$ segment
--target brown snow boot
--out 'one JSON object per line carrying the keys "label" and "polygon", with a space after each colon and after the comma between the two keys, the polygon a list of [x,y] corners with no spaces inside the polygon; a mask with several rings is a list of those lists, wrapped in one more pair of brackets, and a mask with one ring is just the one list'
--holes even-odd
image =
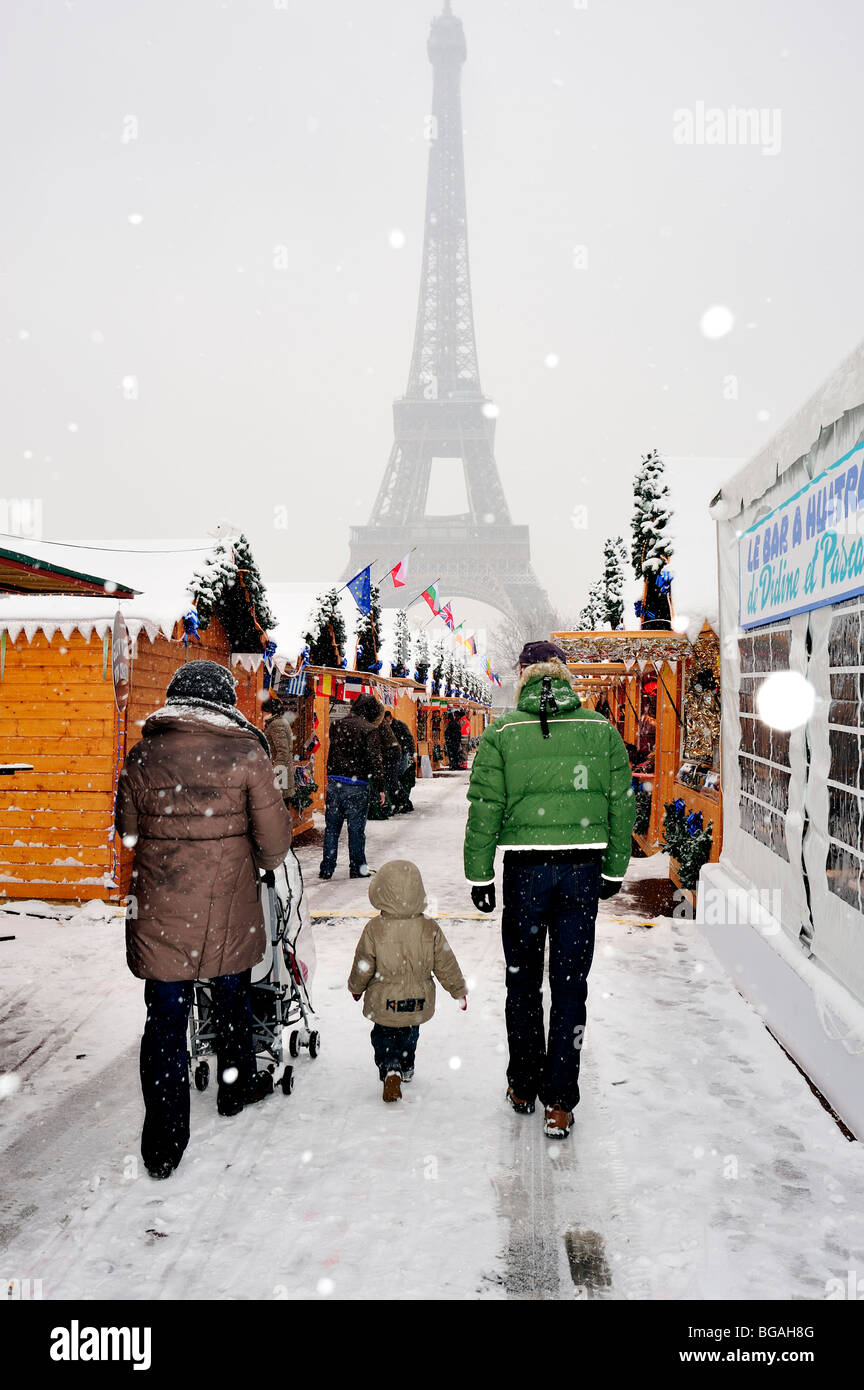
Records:
{"label": "brown snow boot", "polygon": [[568,1136],[573,1124],[573,1113],[557,1106],[545,1106],[545,1112],[544,1133],[549,1137],[555,1139],[564,1139]]}
{"label": "brown snow boot", "polygon": [[516,1096],[511,1087],[508,1086],[506,1096],[507,1101],[516,1113],[521,1114],[533,1114],[535,1109],[535,1102],[532,1100],[523,1100]]}
{"label": "brown snow boot", "polygon": [[402,1077],[400,1073],[391,1071],[386,1075],[383,1086],[383,1092],[382,1097],[385,1102],[394,1102],[402,1099],[401,1086]]}

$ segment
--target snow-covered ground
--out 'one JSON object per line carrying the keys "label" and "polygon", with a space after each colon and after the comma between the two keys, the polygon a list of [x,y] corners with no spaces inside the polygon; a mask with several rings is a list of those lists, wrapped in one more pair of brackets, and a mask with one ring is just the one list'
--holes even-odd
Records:
{"label": "snow-covered ground", "polygon": [[[137,1159],[141,1112],[136,1051],[143,1019],[142,988],[125,967],[122,920],[90,908],[63,922],[0,913],[0,974],[0,1070],[15,1073],[22,1085],[0,1102],[4,1179],[0,1210],[0,1259],[7,1278],[42,1279],[44,1297],[129,1299],[474,1298],[822,1299],[829,1280],[864,1274],[864,1157],[861,1144],[848,1142],[721,969],[696,926],[640,915],[637,895],[602,904],[583,1064],[583,1099],[570,1140],[558,1145],[543,1138],[541,1114],[518,1118],[504,1104],[503,966],[497,920],[475,916],[460,872],[465,776],[453,775],[418,784],[415,815],[368,826],[369,863],[404,856],[415,859],[472,989],[467,1014],[440,994],[437,1016],[421,1030],[417,1074],[400,1105],[383,1105],[365,1023],[344,984],[367,904],[363,882],[349,881],[344,858],[332,883],[318,882],[316,846],[299,850],[315,911],[334,914],[317,920],[318,969],[313,988],[323,1042],[319,1059],[298,1058],[294,1096],[276,1096],[230,1120],[217,1116],[214,1092],[192,1093],[192,1141],[180,1169],[168,1182],[152,1182]],[[661,857],[632,863],[631,881],[665,874]]]}

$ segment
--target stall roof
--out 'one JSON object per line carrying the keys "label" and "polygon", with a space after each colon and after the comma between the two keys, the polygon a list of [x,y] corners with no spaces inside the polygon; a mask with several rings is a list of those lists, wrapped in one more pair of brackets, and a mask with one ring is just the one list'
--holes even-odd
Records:
{"label": "stall roof", "polygon": [[864,341],[849,355],[828,379],[777,432],[763,449],[725,483],[710,504],[711,515],[718,521],[729,520],[763,495],[783,473],[809,452],[824,427],[828,427],[847,411],[859,406],[864,398]]}
{"label": "stall roof", "polygon": [[0,593],[79,594],[104,597],[107,592],[115,597],[132,598],[136,590],[116,581],[70,568],[51,560],[32,556],[21,549],[22,541],[20,537],[0,535],[0,589]]}
{"label": "stall roof", "polygon": [[135,596],[126,598],[112,591],[99,598],[84,592],[73,594],[19,594],[0,596],[0,628],[14,640],[22,630],[30,638],[40,630],[50,638],[58,629],[67,637],[76,629],[88,638],[95,630],[101,636],[110,629],[118,607],[123,613],[133,641],[143,627],[152,639],[160,632],[170,637],[178,620],[191,604],[190,586],[195,573],[204,567],[222,541],[231,538],[227,535],[175,540],[124,540],[67,542],[21,541],[21,553],[32,561],[87,572],[92,576],[109,568],[119,576],[122,587]]}

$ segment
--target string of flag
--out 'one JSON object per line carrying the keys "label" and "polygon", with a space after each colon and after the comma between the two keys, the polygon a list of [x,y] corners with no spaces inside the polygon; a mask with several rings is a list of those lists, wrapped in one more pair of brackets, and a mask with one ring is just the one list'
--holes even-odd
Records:
{"label": "string of flag", "polygon": [[[422,598],[433,613],[426,625],[436,617],[440,618],[469,656],[478,657],[478,648],[474,635],[463,634],[464,621],[456,625],[451,602],[441,603],[438,586],[439,580],[437,579],[406,605],[406,609]],[[362,615],[368,617],[372,610],[372,567],[376,562],[372,561],[343,586],[348,590]],[[407,587],[410,559],[414,546],[398,563],[385,572],[378,585],[390,579],[395,589]],[[481,654],[485,667],[485,673],[490,682],[501,685],[501,679],[493,669],[487,655]]]}

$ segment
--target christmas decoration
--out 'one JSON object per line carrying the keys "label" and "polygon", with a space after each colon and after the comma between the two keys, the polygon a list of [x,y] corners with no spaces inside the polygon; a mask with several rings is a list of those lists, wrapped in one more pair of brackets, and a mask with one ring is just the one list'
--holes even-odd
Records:
{"label": "christmas decoration", "polygon": [[602,580],[602,609],[601,620],[615,630],[621,625],[624,611],[623,592],[625,575],[624,568],[627,558],[626,548],[622,536],[607,537],[604,546],[604,564]]}
{"label": "christmas decoration", "polygon": [[430,666],[429,644],[425,633],[421,630],[417,635],[414,656],[415,666],[414,677],[420,684],[425,684],[428,678]]}
{"label": "christmas decoration", "polygon": [[446,652],[443,638],[439,638],[434,645],[432,659],[432,671],[433,693],[442,694],[442,680],[444,676],[444,672],[446,657]]}
{"label": "christmas decoration", "polygon": [[260,651],[266,639],[266,628],[276,626],[276,620],[267,603],[265,587],[246,538],[243,534],[216,543],[200,571],[194,572],[190,587],[200,627],[206,630],[213,615],[218,615],[233,651]]}
{"label": "christmas decoration", "polygon": [[318,601],[310,620],[311,630],[304,635],[309,648],[312,665],[337,668],[343,665],[343,651],[346,641],[346,630],[339,603],[339,591],[334,587],[326,592]]}
{"label": "christmas decoration", "polygon": [[662,846],[678,864],[678,879],[682,887],[692,892],[697,889],[701,868],[709,860],[712,846],[713,824],[704,829],[701,811],[694,811],[685,816],[686,807],[683,799],[677,798],[665,806]]}
{"label": "christmas decoration", "polygon": [[640,616],[643,628],[649,625],[664,628],[671,627],[671,577],[658,583],[659,577],[666,569],[673,548],[669,532],[672,516],[663,462],[655,448],[643,458],[634,482],[634,503],[631,557],[636,577],[643,579],[645,585]]}
{"label": "christmas decoration", "polygon": [[634,833],[645,834],[649,827],[651,811],[651,794],[641,782],[634,782],[633,786],[635,805]]}
{"label": "christmas decoration", "polygon": [[[359,671],[378,672],[383,668],[379,653],[381,622],[380,591],[376,585],[371,585],[369,593],[369,611],[364,616],[358,628],[356,636],[358,653],[355,669]],[[358,654],[362,651],[362,657]]]}
{"label": "christmas decoration", "polygon": [[395,617],[393,641],[394,651],[394,660],[391,666],[391,674],[395,677],[405,677],[409,676],[410,652],[410,636],[406,611],[400,608],[396,613]]}

